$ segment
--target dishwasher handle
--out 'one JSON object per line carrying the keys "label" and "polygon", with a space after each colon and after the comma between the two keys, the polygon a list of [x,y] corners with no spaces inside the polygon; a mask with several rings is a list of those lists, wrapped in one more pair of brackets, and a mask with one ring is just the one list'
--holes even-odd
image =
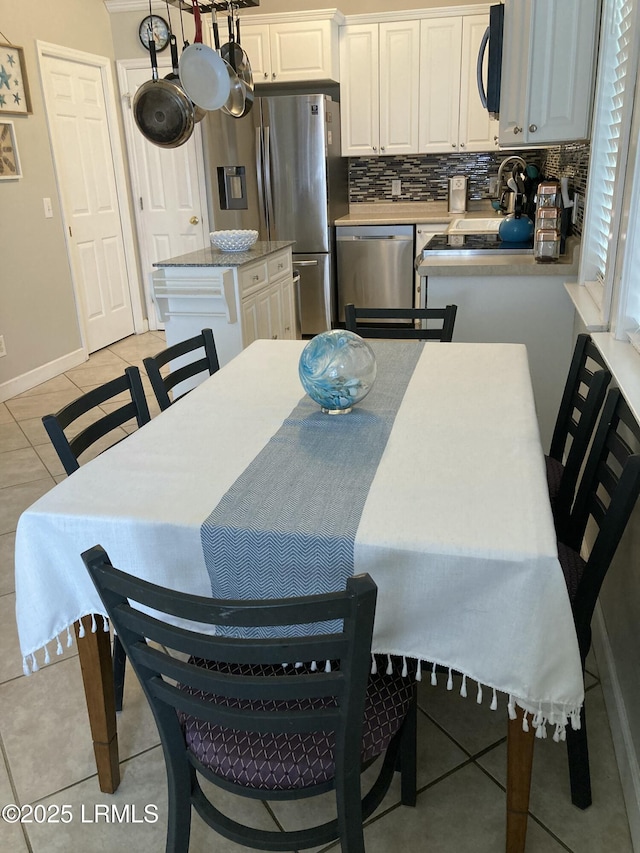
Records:
{"label": "dishwasher handle", "polygon": [[337,236],[336,240],[339,242],[356,241],[397,241],[404,242],[413,241],[413,237],[410,235],[373,235],[369,236]]}

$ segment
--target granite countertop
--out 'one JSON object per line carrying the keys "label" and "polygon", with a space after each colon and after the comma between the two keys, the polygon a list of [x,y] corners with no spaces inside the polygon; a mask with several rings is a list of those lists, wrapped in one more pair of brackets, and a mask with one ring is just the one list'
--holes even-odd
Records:
{"label": "granite countertop", "polygon": [[489,201],[469,201],[469,207],[466,213],[448,213],[448,202],[402,202],[360,203],[350,205],[348,214],[335,220],[336,226],[389,224],[409,224],[448,223],[459,218],[465,218],[499,216],[493,209]]}
{"label": "granite countertop", "polygon": [[251,262],[258,261],[275,252],[293,245],[295,241],[258,241],[249,250],[242,252],[224,252],[211,246],[165,260],[159,261],[152,265],[157,268],[174,267],[238,267]]}
{"label": "granite countertop", "polygon": [[566,243],[566,250],[557,263],[539,263],[534,260],[533,255],[506,254],[501,256],[494,254],[447,257],[435,254],[424,259],[416,269],[421,276],[439,276],[456,277],[479,276],[560,276],[565,280],[577,277],[580,252],[580,240],[575,237],[568,237]]}

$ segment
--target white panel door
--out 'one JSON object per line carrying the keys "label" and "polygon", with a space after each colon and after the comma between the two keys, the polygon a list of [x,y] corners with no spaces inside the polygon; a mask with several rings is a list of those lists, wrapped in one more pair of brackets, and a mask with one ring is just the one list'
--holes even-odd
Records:
{"label": "white panel door", "polygon": [[421,20],[419,120],[419,152],[424,153],[450,153],[458,150],[459,99],[460,87],[462,36],[462,17],[445,17]]}
{"label": "white panel door", "polygon": [[414,21],[380,24],[379,37],[380,111],[380,153],[384,155],[395,155],[417,153],[418,149],[419,60],[420,48],[420,21]]}
{"label": "white panel door", "polygon": [[107,115],[101,70],[96,65],[44,55],[42,59],[43,84],[61,200],[68,229],[72,269],[80,304],[87,348],[92,352],[133,333],[134,327],[122,224],[119,208],[112,145]]}
{"label": "white panel door", "polygon": [[127,143],[134,195],[139,248],[150,327],[155,329],[160,326],[151,297],[151,278],[153,271],[153,263],[200,249],[208,244],[208,217],[203,188],[203,161],[200,129],[197,124],[193,136],[184,144],[174,149],[164,149],[146,140],[133,121],[130,104],[137,88],[150,78],[149,68],[126,68],[126,94],[123,98]]}

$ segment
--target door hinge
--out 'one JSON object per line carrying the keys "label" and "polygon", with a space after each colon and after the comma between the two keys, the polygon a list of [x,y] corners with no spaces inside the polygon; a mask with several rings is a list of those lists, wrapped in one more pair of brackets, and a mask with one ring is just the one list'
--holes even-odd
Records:
{"label": "door hinge", "polygon": [[143,198],[141,197],[139,198],[140,210],[142,210],[144,209],[143,202]]}
{"label": "door hinge", "polygon": [[68,226],[69,232],[69,236],[72,237],[72,231],[71,226]]}
{"label": "door hinge", "polygon": [[123,99],[126,103],[129,109],[131,109],[132,105],[132,97],[130,93],[125,93],[122,97],[123,97]]}

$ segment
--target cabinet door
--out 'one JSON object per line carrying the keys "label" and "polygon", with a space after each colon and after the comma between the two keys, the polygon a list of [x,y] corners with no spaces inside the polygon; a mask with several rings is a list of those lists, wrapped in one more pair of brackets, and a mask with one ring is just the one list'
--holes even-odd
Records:
{"label": "cabinet door", "polygon": [[419,153],[449,153],[458,149],[459,98],[461,73],[462,17],[425,19],[420,22],[420,75],[419,108]]}
{"label": "cabinet door", "polygon": [[598,17],[598,0],[547,0],[542,4],[533,4],[534,11],[531,33],[530,89],[524,134],[528,144],[560,142],[589,138],[592,92],[595,64],[595,40]]}
{"label": "cabinet door", "polygon": [[257,339],[270,339],[272,335],[270,288],[266,288],[242,300],[242,306],[243,349]]}
{"label": "cabinet door", "polygon": [[288,276],[280,282],[282,303],[283,338],[289,340],[297,338],[296,329],[295,306],[293,283],[293,276]]}
{"label": "cabinet door", "polygon": [[520,0],[516,3],[511,0],[505,4],[504,15],[503,46],[501,78],[499,129],[500,144],[508,146],[524,144],[523,135],[527,106],[527,83],[530,73],[529,66],[532,4],[532,0]]}
{"label": "cabinet door", "polygon": [[334,23],[329,21],[302,22],[270,25],[270,34],[272,73],[272,82],[288,82],[293,81],[339,79],[338,64],[334,59],[334,50],[337,46],[337,38],[334,38]]}
{"label": "cabinet door", "polygon": [[270,50],[270,34],[268,25],[253,25],[245,24],[243,19],[241,34],[241,43],[249,58],[255,83],[270,82],[272,74]]}
{"label": "cabinet door", "polygon": [[[462,24],[462,48],[459,131],[459,150],[475,152],[493,150],[498,148],[499,125],[497,121],[490,119],[488,111],[482,106],[477,85],[477,60],[482,39],[489,22],[488,15],[464,16]],[[487,54],[485,53],[484,61],[483,80],[487,80]]]}
{"label": "cabinet door", "polygon": [[341,28],[340,38],[341,92],[341,135],[343,156],[370,156],[378,153],[379,141],[378,24],[369,25],[350,25]]}
{"label": "cabinet door", "polygon": [[282,282],[278,281],[269,287],[267,295],[268,301],[269,329],[269,338],[282,340],[285,339],[285,327],[283,307],[283,295]]}
{"label": "cabinet door", "polygon": [[380,134],[380,153],[386,155],[412,154],[418,152],[419,61],[420,55],[420,22],[416,21],[396,22],[379,25]]}

